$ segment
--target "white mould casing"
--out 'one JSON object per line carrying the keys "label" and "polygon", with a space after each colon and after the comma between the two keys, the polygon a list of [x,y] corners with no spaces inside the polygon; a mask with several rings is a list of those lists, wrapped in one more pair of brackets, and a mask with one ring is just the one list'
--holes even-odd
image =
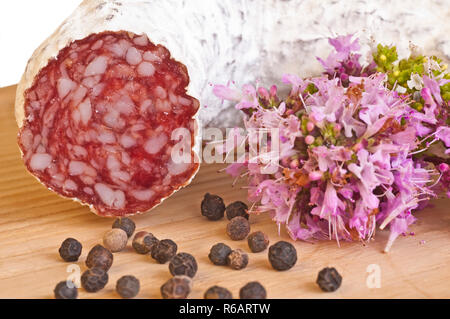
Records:
{"label": "white mould casing", "polygon": [[147,0],[85,0],[34,53],[18,86],[16,101],[16,116],[19,128],[23,120],[23,93],[32,83],[35,76],[58,52],[72,41],[84,38],[91,34],[108,30],[113,31],[125,30],[140,34],[145,33],[153,43],[165,45],[175,59],[187,66],[190,78],[188,93],[200,101],[201,107],[198,116],[202,127],[232,127],[241,123],[241,116],[230,103],[221,101],[212,94],[212,84],[225,84],[233,80],[237,86],[258,82],[263,85],[280,84],[283,73],[293,73],[303,76],[317,75],[322,69],[315,56],[325,57],[332,50],[326,39],[333,36],[352,33],[361,38],[363,53],[369,54],[374,43],[396,44],[401,58],[409,54],[410,40],[429,54],[435,54],[448,61],[450,57],[450,23],[450,12],[440,0],[411,0],[407,2],[386,0],[350,0],[346,1],[322,0]]}

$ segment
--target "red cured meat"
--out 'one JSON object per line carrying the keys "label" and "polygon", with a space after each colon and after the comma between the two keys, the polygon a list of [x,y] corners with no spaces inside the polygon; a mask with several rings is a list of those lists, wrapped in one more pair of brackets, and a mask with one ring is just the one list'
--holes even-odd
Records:
{"label": "red cured meat", "polygon": [[49,188],[63,196],[73,198],[91,206],[96,213],[103,216],[123,216],[148,211],[190,180],[199,167],[191,147],[191,163],[175,164],[171,161],[171,151],[177,141],[171,139],[173,130],[185,127],[190,133],[190,146],[194,146],[195,122],[193,118],[199,106],[198,101],[185,93],[189,81],[186,66],[170,58],[170,52],[162,46],[151,43],[146,36],[137,36],[128,32],[103,32],[72,43],[65,48],[38,73],[32,85],[25,93],[25,121],[19,132],[19,143],[27,169]]}

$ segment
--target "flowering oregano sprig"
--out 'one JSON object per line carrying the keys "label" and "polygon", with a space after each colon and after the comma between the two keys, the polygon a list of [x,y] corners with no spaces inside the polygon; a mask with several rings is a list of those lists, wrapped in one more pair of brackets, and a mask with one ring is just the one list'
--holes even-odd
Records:
{"label": "flowering oregano sprig", "polygon": [[[335,49],[326,60],[319,60],[325,68],[324,76],[303,79],[294,75],[284,75],[281,82],[291,84],[291,93],[285,98],[279,98],[275,85],[268,90],[247,85],[241,90],[219,85],[215,86],[214,93],[221,98],[236,101],[236,107],[246,112],[244,123],[247,130],[278,131],[277,136],[268,134],[267,151],[265,155],[274,153],[276,144],[279,148],[270,175],[263,170],[268,164],[260,158],[247,158],[228,167],[227,172],[233,176],[246,176],[248,184],[248,198],[253,204],[250,213],[268,212],[278,225],[285,224],[291,237],[302,240],[325,239],[369,241],[374,235],[376,228],[389,227],[391,235],[386,246],[387,252],[398,235],[405,233],[415,219],[412,213],[440,191],[448,192],[450,169],[447,156],[449,144],[448,101],[445,97],[446,74],[435,66],[429,71],[416,65],[430,61],[422,57],[398,61],[395,48],[379,46],[373,60],[366,66],[360,66],[359,42],[350,35],[329,40]],[[252,148],[252,139],[250,135],[243,138],[248,150]],[[442,155],[430,150],[438,144],[443,146]],[[397,86],[406,83],[409,89],[399,90]],[[392,78],[401,76],[400,81],[392,83]],[[422,103],[422,108],[413,107],[416,102]],[[418,71],[419,80],[413,73]],[[405,72],[411,70],[409,78]]]}

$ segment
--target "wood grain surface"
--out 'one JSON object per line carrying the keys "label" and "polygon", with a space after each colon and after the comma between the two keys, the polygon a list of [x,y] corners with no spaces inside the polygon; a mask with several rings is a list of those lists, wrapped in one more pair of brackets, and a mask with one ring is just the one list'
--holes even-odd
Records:
{"label": "wood grain surface", "polygon": [[[226,219],[214,222],[208,221],[200,215],[200,203],[204,194],[210,192],[222,196],[227,204],[237,200],[245,200],[246,194],[239,186],[231,187],[232,180],[223,173],[216,172],[223,166],[217,165],[203,165],[199,173],[190,186],[180,191],[153,211],[145,215],[133,217],[138,230],[150,231],[160,239],[171,238],[177,243],[180,251],[192,253],[199,263],[199,270],[195,278],[191,298],[202,298],[204,291],[212,285],[219,285],[229,288],[237,299],[240,287],[249,281],[258,280],[266,287],[269,298],[450,298],[450,200],[436,200],[434,206],[417,213],[419,220],[411,229],[416,235],[398,238],[389,254],[381,253],[388,235],[387,231],[379,231],[374,241],[365,246],[360,243],[342,243],[340,248],[332,241],[314,243],[294,242],[299,258],[294,268],[284,272],[277,272],[270,267],[266,252],[250,253],[246,241],[232,242],[225,233]],[[111,226],[113,220],[94,216],[87,208],[69,200],[61,198],[46,189],[25,171],[16,143],[17,130],[14,118],[13,107],[15,86],[0,89],[0,298],[53,298],[53,287],[78,269],[82,272],[86,269],[84,262],[90,248],[101,241],[103,235]],[[171,277],[167,265],[160,265],[148,256],[135,254],[129,243],[125,251],[114,254],[114,263],[109,273],[109,283],[100,293],[90,294],[79,288],[79,298],[119,298],[115,291],[115,283],[121,276],[130,274],[140,278],[141,290],[137,298],[160,298],[160,286]],[[234,248],[240,248],[248,252],[250,261],[246,269],[239,271],[212,265],[207,258],[210,247],[217,242],[223,242]],[[325,266],[334,266],[344,276],[341,288],[333,293],[323,293],[315,283],[317,273]],[[73,264],[63,262],[58,254],[59,245],[67,237],[77,238],[83,245],[83,251],[79,261]],[[266,215],[250,217],[252,230],[262,230],[269,235],[272,244],[281,239],[290,240],[282,228],[280,236],[276,226]],[[381,288],[369,288],[370,273],[379,268]]]}

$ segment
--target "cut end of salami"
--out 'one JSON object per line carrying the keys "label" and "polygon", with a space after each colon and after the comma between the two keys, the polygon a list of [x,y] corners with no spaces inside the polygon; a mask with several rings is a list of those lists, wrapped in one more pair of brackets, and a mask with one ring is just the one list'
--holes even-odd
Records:
{"label": "cut end of salami", "polygon": [[[18,140],[26,167],[44,185],[62,196],[74,199],[90,206],[93,211],[102,216],[124,216],[148,211],[179,188],[188,184],[200,166],[194,148],[197,126],[194,118],[200,103],[186,93],[189,78],[186,67],[173,59],[165,47],[153,44],[146,36],[121,31],[97,33],[71,43],[35,75],[33,83],[24,93],[24,119],[20,128]],[[181,163],[173,161],[171,153],[179,141],[172,138],[172,132],[179,128],[183,128],[190,133],[190,160]]]}

